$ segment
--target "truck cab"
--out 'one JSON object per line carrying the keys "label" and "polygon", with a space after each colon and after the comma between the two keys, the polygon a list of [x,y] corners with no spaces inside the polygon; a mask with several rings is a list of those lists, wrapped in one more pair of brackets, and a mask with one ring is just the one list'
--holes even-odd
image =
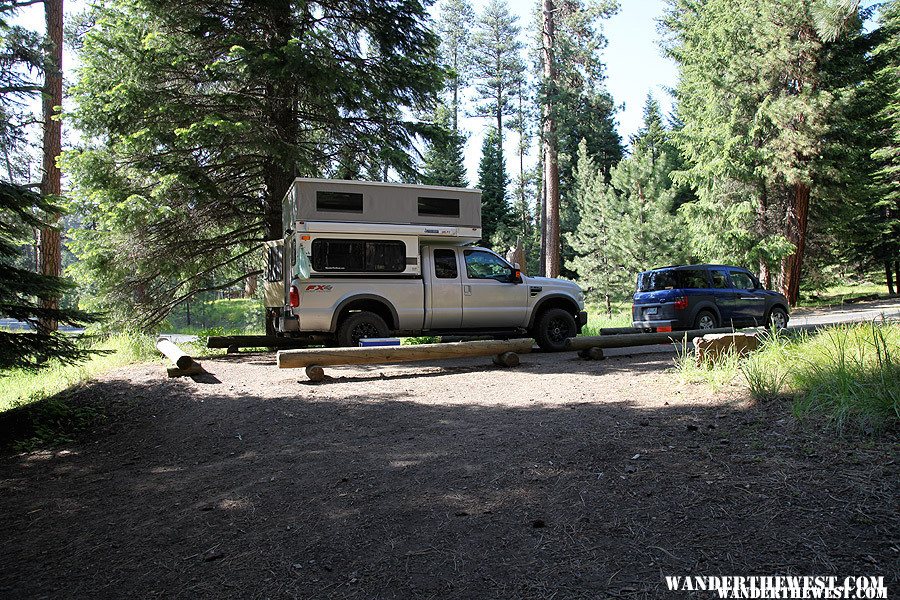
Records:
{"label": "truck cab", "polygon": [[[305,218],[288,221],[280,258],[270,250],[270,256],[282,261],[282,273],[267,267],[266,275],[282,276],[284,286],[280,309],[273,325],[278,334],[287,336],[328,335],[340,346],[357,346],[361,339],[394,335],[480,335],[498,337],[532,336],[546,350],[562,350],[567,338],[576,335],[587,321],[582,290],[575,283],[559,279],[530,277],[492,250],[470,245],[480,238],[480,194],[477,190],[322,180],[298,180],[294,185],[309,188],[293,195],[313,199],[318,192],[352,194],[355,203],[361,195],[363,212],[368,188],[395,201],[398,205],[389,215],[381,205],[374,208],[384,222],[389,216],[399,222],[388,223],[365,220],[322,220]],[[446,222],[466,214],[468,222]],[[429,223],[409,222],[425,217]]]}

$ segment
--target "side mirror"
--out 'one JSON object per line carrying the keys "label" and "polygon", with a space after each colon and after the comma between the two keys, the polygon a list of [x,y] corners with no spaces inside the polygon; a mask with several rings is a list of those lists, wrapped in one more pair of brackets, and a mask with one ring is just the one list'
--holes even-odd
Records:
{"label": "side mirror", "polygon": [[515,263],[513,263],[513,265],[516,270],[519,270],[521,268],[519,263],[517,262]]}
{"label": "side mirror", "polygon": [[510,277],[509,281],[512,283],[519,284],[523,282],[521,272],[516,264],[516,267],[510,270]]}

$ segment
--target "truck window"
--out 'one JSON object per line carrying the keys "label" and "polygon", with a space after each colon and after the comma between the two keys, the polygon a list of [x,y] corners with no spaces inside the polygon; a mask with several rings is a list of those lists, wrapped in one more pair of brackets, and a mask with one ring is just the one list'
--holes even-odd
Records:
{"label": "truck window", "polygon": [[467,276],[471,279],[494,279],[500,281],[509,281],[511,266],[497,256],[489,252],[473,250],[468,250],[464,252],[465,257]]}
{"label": "truck window", "polygon": [[316,196],[316,206],[318,211],[337,212],[344,212],[363,213],[363,195],[358,193],[317,191]]}
{"label": "truck window", "polygon": [[319,272],[403,272],[406,268],[406,244],[401,241],[330,239],[320,238],[313,241],[312,248],[312,267]]}
{"label": "truck window", "polygon": [[419,216],[430,216],[453,217],[458,218],[460,215],[459,199],[447,198],[423,197],[418,197],[418,212]]}
{"label": "truck window", "polygon": [[456,255],[455,251],[444,249],[435,249],[434,253],[435,277],[443,279],[457,279],[458,273]]}

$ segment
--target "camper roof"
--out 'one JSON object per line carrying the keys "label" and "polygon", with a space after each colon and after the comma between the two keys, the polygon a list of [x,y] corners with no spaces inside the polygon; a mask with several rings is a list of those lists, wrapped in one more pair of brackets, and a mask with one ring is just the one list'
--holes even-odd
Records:
{"label": "camper roof", "polygon": [[481,230],[481,190],[473,189],[377,182],[297,178],[283,201],[284,230],[295,229],[298,222],[332,222],[453,227]]}

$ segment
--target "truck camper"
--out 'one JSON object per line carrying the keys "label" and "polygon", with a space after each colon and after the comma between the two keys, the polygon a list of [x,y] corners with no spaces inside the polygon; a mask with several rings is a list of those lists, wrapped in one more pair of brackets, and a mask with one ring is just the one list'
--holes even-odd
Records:
{"label": "truck camper", "polygon": [[566,338],[576,335],[586,321],[583,291],[575,284],[565,280],[523,276],[520,269],[492,251],[473,245],[482,238],[480,190],[431,186],[302,178],[295,181],[283,200],[284,238],[266,243],[265,288],[268,334],[295,337],[310,335],[327,336],[341,346],[358,346],[361,339],[403,335],[487,335],[497,337],[532,336],[547,350],[563,350]]}

